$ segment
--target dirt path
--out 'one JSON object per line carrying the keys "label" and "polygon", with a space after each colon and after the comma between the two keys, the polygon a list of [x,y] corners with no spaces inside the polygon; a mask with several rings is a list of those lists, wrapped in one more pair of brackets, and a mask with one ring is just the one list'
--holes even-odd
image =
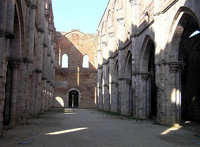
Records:
{"label": "dirt path", "polygon": [[190,146],[200,146],[200,135],[199,129],[195,131],[187,128],[171,128],[166,126],[156,125],[149,121],[138,121],[133,119],[129,119],[125,117],[117,116],[106,113],[100,112],[96,110],[78,109],[70,110],[72,109],[67,109],[63,110],[59,109],[54,109],[51,111],[40,115],[39,118],[31,119],[29,120],[27,125],[22,125],[14,127],[5,127],[5,137],[0,139],[0,147],[19,147],[23,146],[36,147],[134,147],[159,147]]}

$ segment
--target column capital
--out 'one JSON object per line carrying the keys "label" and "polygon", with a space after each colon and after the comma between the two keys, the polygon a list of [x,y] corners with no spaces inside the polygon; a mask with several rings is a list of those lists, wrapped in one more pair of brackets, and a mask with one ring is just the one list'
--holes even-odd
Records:
{"label": "column capital", "polygon": [[150,75],[149,73],[141,73],[142,80],[145,81],[147,80]]}
{"label": "column capital", "polygon": [[12,68],[17,69],[18,69],[22,60],[19,58],[11,58],[10,57],[9,62]]}
{"label": "column capital", "polygon": [[113,38],[114,36],[114,32],[109,32],[108,34],[110,38]]}
{"label": "column capital", "polygon": [[124,23],[124,17],[119,17],[121,18],[117,18],[117,20],[118,24],[123,25]]}
{"label": "column capital", "polygon": [[170,62],[168,63],[169,65],[169,72],[172,73],[176,73],[178,70],[180,66],[180,62],[176,62],[178,61],[174,62]]}
{"label": "column capital", "polygon": [[128,1],[132,4],[130,5],[133,6],[139,5],[138,0],[130,0]]}
{"label": "column capital", "polygon": [[103,47],[107,47],[107,42],[102,42]]}
{"label": "column capital", "polygon": [[25,2],[28,8],[29,7],[31,6],[31,0],[25,0]]}

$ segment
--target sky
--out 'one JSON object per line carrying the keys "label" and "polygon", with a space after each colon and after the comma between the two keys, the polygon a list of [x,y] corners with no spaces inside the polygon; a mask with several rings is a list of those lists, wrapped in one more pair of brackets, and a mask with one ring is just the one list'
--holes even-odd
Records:
{"label": "sky", "polygon": [[77,29],[83,32],[84,33],[90,33],[94,34],[98,28],[98,26],[105,10],[109,0],[52,0],[54,17],[54,21],[56,29],[56,31],[64,32],[68,32],[72,30],[73,29]]}

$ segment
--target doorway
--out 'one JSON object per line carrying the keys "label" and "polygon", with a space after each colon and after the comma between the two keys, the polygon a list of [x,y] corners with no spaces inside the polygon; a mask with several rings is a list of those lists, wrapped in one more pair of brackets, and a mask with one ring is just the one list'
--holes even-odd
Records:
{"label": "doorway", "polygon": [[155,81],[155,63],[154,65],[155,57],[155,53],[154,46],[153,42],[150,42],[149,45],[151,49],[150,52],[149,60],[148,71],[149,72],[151,76],[149,80],[151,81],[149,81],[150,87],[149,85],[150,89],[150,118],[152,118],[153,116],[153,118],[157,116],[157,89]]}
{"label": "doorway", "polygon": [[76,91],[72,91],[70,92],[69,93],[69,108],[78,108],[79,106],[79,93]]}

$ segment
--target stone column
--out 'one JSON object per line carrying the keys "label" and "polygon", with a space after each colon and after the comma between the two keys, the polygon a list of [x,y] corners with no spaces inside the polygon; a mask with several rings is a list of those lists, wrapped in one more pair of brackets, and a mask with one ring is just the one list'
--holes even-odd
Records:
{"label": "stone column", "polygon": [[5,100],[5,80],[6,76],[5,71],[6,73],[5,67],[6,69],[5,64],[5,33],[6,17],[7,5],[7,1],[3,0],[0,0],[0,70],[1,68],[0,73],[0,136],[4,135],[3,134],[3,129],[2,131],[3,123],[3,113],[4,109],[3,111]]}
{"label": "stone column", "polygon": [[114,60],[111,56],[109,59],[109,75],[111,75],[109,78],[110,82],[109,80],[109,87],[110,99],[110,103],[111,101],[110,106],[111,112],[116,112],[116,108],[115,110],[116,106],[116,101],[115,92],[115,88],[114,73],[114,65],[115,67],[114,62]]}
{"label": "stone column", "polygon": [[49,108],[49,96],[50,88],[50,84],[48,80],[47,83],[47,88],[46,88],[47,90],[46,95],[46,99],[45,110],[46,112]]}
{"label": "stone column", "polygon": [[138,99],[139,93],[139,77],[138,72],[137,74],[136,72],[132,74],[132,86],[134,90],[133,103],[133,117],[135,118],[139,118],[139,103]]}
{"label": "stone column", "polygon": [[119,87],[118,82],[118,78],[117,81],[115,84],[115,99],[116,101],[114,111],[118,113],[120,113],[120,103],[119,94],[119,90],[118,85]]}
{"label": "stone column", "polygon": [[45,112],[46,98],[46,90],[47,92],[46,87],[46,78],[42,78],[42,100],[41,104],[42,102],[41,107],[41,112]]}
{"label": "stone column", "polygon": [[131,79],[122,78],[121,80],[120,78],[120,82],[121,96],[121,114],[124,115],[130,115],[130,110],[129,112],[130,104],[131,104],[130,101],[129,97],[130,91],[129,91]]}
{"label": "stone column", "polygon": [[145,118],[144,115],[144,90],[145,92],[144,88],[145,90],[144,84],[143,77],[142,79],[142,74],[139,74],[138,81],[138,85],[137,90],[138,88],[138,94],[137,92],[138,96],[138,100],[137,98],[138,102],[138,114],[137,114],[139,119],[144,119]]}
{"label": "stone column", "polygon": [[33,75],[32,71],[33,69],[32,68],[33,64],[34,63],[30,62],[28,64],[28,75],[27,84],[28,82],[27,87],[27,111],[28,117],[30,117],[31,109],[31,100],[32,94],[30,93],[34,92],[32,90],[32,84],[33,86],[32,81],[33,76],[32,73]]}
{"label": "stone column", "polygon": [[108,75],[109,75],[107,68],[108,65],[107,64],[103,64],[103,81],[104,81],[103,85],[102,89],[103,87],[103,97],[104,107],[104,111],[110,111],[110,102],[109,87],[109,79]]}
{"label": "stone column", "polygon": [[98,89],[98,105],[100,110],[103,110],[103,103],[102,90],[102,68],[99,67],[98,70],[98,81],[97,85]]}
{"label": "stone column", "polygon": [[5,98],[5,79],[2,77],[0,77],[0,138],[3,134],[2,128],[3,126],[3,114],[4,110]]}
{"label": "stone column", "polygon": [[141,118],[145,118],[147,119],[149,118],[150,110],[150,104],[149,93],[148,84],[148,80],[149,74],[148,73],[144,73],[140,76],[142,77],[142,81],[141,85],[142,83],[142,87],[141,89],[143,90],[141,94],[141,98],[139,99],[143,99],[143,107],[144,105],[143,110],[144,111],[142,116],[141,117]]}
{"label": "stone column", "polygon": [[166,86],[167,82],[166,83],[165,79],[168,74],[168,70],[166,68],[166,64],[164,61],[163,63],[157,64],[155,64],[156,70],[156,77],[157,93],[157,122],[161,123],[162,124],[166,125],[166,94],[167,84]]}
{"label": "stone column", "polygon": [[180,85],[179,75],[178,70],[179,72],[180,63],[178,62],[170,62],[169,65],[169,77],[166,78],[169,78],[169,83],[167,83],[171,85],[168,85],[169,88],[167,92],[168,92],[166,99],[167,99],[167,103],[166,122],[167,125],[174,125],[176,123],[181,123],[181,118],[180,114],[181,108],[181,102],[180,89],[179,85]]}
{"label": "stone column", "polygon": [[17,99],[16,101],[17,91],[17,86],[18,76],[18,72],[21,60],[19,59],[15,59],[13,58],[8,61],[10,62],[12,69],[12,88],[11,92],[12,90],[11,95],[11,105],[10,120],[10,125],[15,125],[16,123],[16,103]]}

